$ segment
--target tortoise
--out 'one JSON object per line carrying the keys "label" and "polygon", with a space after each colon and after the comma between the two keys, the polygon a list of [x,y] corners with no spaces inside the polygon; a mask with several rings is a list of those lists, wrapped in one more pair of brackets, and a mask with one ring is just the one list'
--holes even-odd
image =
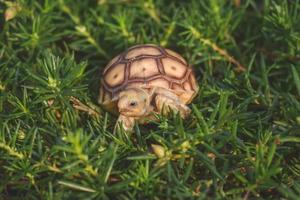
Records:
{"label": "tortoise", "polygon": [[167,115],[173,111],[178,112],[182,118],[186,118],[189,114],[191,110],[187,106],[197,94],[199,87],[192,69],[188,64],[184,58],[172,50],[151,44],[143,44],[134,46],[113,58],[107,65],[103,71],[100,86],[98,101],[107,111],[119,115],[116,125],[120,124],[126,131],[131,131],[135,123],[144,123],[150,119],[156,119],[154,114],[160,114]]}

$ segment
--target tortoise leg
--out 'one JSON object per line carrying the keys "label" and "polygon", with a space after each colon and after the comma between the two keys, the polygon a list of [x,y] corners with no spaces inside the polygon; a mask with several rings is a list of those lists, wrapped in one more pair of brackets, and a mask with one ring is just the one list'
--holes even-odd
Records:
{"label": "tortoise leg", "polygon": [[162,94],[158,94],[155,98],[155,102],[158,112],[159,112],[164,115],[168,115],[171,111],[178,112],[182,118],[185,118],[190,114],[191,110],[184,104],[180,101],[180,100],[175,94],[167,92],[167,93]]}
{"label": "tortoise leg", "polygon": [[116,123],[115,128],[115,132],[118,126],[121,128],[121,127],[126,131],[130,131],[128,132],[132,131],[135,123],[135,119],[134,118],[122,115],[120,115]]}

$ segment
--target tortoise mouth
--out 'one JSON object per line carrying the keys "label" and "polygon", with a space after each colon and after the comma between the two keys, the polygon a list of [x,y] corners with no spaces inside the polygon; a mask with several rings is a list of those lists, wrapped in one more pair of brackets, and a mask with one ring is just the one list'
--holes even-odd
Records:
{"label": "tortoise mouth", "polygon": [[132,112],[132,110],[125,108],[123,108],[118,111],[121,113]]}
{"label": "tortoise mouth", "polygon": [[140,111],[130,109],[126,108],[122,108],[124,109],[120,109],[119,112],[122,116],[123,115],[131,117],[139,117],[144,115],[145,113],[145,111],[144,110]]}
{"label": "tortoise mouth", "polygon": [[120,114],[127,116],[135,116],[139,114],[137,113],[136,112],[136,111],[126,108],[121,109],[119,110]]}

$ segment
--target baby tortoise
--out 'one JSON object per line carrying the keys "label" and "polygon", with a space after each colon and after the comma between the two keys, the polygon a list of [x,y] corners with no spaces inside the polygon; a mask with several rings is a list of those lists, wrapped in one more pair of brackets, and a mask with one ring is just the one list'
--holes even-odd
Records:
{"label": "baby tortoise", "polygon": [[190,113],[190,109],[185,105],[189,104],[198,92],[199,87],[194,74],[185,59],[174,51],[150,44],[134,46],[112,59],[105,68],[102,75],[100,90],[98,101],[106,110],[119,115],[117,124],[121,124],[124,129],[128,131],[132,130],[135,122],[143,123],[148,119],[154,119],[154,113],[166,115],[172,110],[179,113],[183,119]]}

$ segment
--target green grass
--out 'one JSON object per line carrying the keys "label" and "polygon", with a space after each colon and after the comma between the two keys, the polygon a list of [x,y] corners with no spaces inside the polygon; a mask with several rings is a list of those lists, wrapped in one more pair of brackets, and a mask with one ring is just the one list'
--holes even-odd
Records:
{"label": "green grass", "polygon": [[[85,1],[79,0],[18,0],[14,2],[0,0],[0,199],[166,199],[287,199],[298,200],[300,196],[300,14],[300,0],[291,0],[231,0],[172,1],[102,0]],[[116,118],[102,110],[97,103],[100,72],[109,60],[130,46],[142,43],[154,43],[170,48],[182,54],[194,68],[200,85],[200,92],[191,105],[192,115],[184,122],[176,115],[168,119],[158,116],[162,120],[145,126],[135,126],[135,134],[127,135],[122,132],[112,133]],[[91,115],[74,109],[70,100],[71,95],[93,108],[99,115]]]}

